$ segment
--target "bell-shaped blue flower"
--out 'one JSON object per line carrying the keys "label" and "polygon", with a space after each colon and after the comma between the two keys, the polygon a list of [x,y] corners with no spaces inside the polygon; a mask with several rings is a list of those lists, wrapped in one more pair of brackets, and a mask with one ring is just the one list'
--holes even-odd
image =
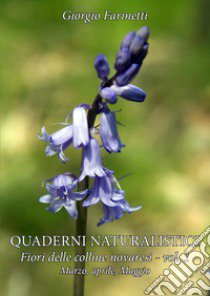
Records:
{"label": "bell-shaped blue flower", "polygon": [[72,125],[68,125],[52,134],[51,135],[47,133],[44,127],[42,128],[42,132],[43,136],[39,135],[38,134],[38,138],[46,142],[48,145],[46,148],[45,152],[47,156],[51,156],[57,153],[61,161],[64,162],[68,161],[69,159],[65,157],[63,151],[71,145],[73,141],[73,127]]}
{"label": "bell-shaped blue flower", "polygon": [[81,175],[79,179],[80,181],[84,179],[87,176],[94,178],[95,176],[99,176],[101,177],[105,175],[104,166],[103,168],[100,152],[100,148],[98,143],[95,139],[91,137],[89,141],[88,145],[83,148],[82,161],[82,171]]}
{"label": "bell-shaped blue flower", "polygon": [[119,219],[125,212],[129,213],[140,209],[142,206],[131,208],[127,202],[124,197],[125,193],[121,188],[117,189],[115,187],[115,183],[119,183],[115,179],[113,175],[110,171],[106,170],[106,175],[102,177],[96,177],[94,183],[93,187],[89,196],[83,203],[83,207],[88,207],[97,203],[101,201],[103,205],[104,216],[97,225],[99,226],[105,223],[113,221],[115,219]]}
{"label": "bell-shaped blue flower", "polygon": [[60,160],[65,163],[70,160],[64,156],[63,151],[69,147],[73,142],[74,148],[79,148],[84,146],[88,144],[89,140],[89,134],[86,114],[85,109],[89,107],[89,105],[81,104],[80,106],[76,107],[73,111],[67,118],[72,115],[73,119],[73,125],[68,125],[52,134],[47,133],[43,126],[42,131],[43,136],[39,135],[38,134],[38,138],[46,142],[48,145],[46,148],[45,152],[47,156],[51,156],[57,153]]}
{"label": "bell-shaped blue flower", "polygon": [[109,152],[120,152],[121,148],[125,146],[121,142],[118,134],[117,127],[116,117],[115,112],[114,112],[108,111],[110,112],[103,112],[101,116],[100,123],[100,134],[103,146]]}
{"label": "bell-shaped blue flower", "polygon": [[69,214],[71,216],[75,218],[76,219],[78,215],[77,209],[76,206],[76,201],[80,201],[81,200],[87,195],[88,191],[89,190],[85,190],[80,192],[76,192],[72,191],[77,187],[78,181],[77,177],[72,174],[69,173],[63,174],[58,175],[52,179],[46,181],[46,189],[50,193],[41,197],[40,197],[39,201],[42,203],[50,204],[48,208],[46,209],[52,212],[58,212],[63,206]]}
{"label": "bell-shaped blue flower", "polygon": [[72,115],[73,119],[73,144],[75,148],[79,148],[88,144],[89,140],[88,126],[87,122],[87,118],[86,113],[84,108],[79,106],[79,107],[74,108]]}

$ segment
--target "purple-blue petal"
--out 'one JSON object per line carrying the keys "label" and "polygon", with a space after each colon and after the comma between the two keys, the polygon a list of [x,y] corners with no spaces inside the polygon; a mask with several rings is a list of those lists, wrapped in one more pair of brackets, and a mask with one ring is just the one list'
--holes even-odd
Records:
{"label": "purple-blue petal", "polygon": [[120,200],[118,203],[118,206],[124,211],[122,212],[126,212],[130,213],[141,209],[142,207],[143,206],[131,207],[128,203],[124,198],[124,200]]}
{"label": "purple-blue petal", "polygon": [[75,200],[79,201],[83,199],[87,194],[88,193],[88,189],[86,189],[86,190],[78,192],[73,192],[71,195],[71,197]]}
{"label": "purple-blue petal", "polygon": [[103,177],[105,174],[102,163],[100,152],[100,148],[98,143],[94,138],[90,138],[88,145],[83,148],[82,165],[82,171],[79,181],[83,180],[86,176],[93,178],[96,176]]}
{"label": "purple-blue petal", "polygon": [[111,222],[116,219],[118,219],[122,217],[123,213],[123,212],[120,208],[116,206],[117,207],[109,207],[105,205],[103,205],[103,211],[104,215],[103,218],[101,218],[97,225],[100,226],[106,223]]}
{"label": "purple-blue petal", "polygon": [[70,216],[71,216],[76,219],[77,219],[78,215],[77,209],[76,206],[76,202],[74,201],[72,201],[64,205],[64,207]]}
{"label": "purple-blue petal", "polygon": [[117,128],[116,116],[114,112],[109,112],[107,113],[102,113],[100,121],[100,134],[103,146],[108,152],[112,152],[112,151],[116,152],[120,152],[121,148],[125,146],[121,143],[118,133]]}
{"label": "purple-blue petal", "polygon": [[73,111],[73,143],[75,148],[79,148],[88,144],[89,140],[88,126],[87,122],[87,118],[85,110],[83,107],[76,107]]}
{"label": "purple-blue petal", "polygon": [[92,194],[83,202],[83,207],[88,207],[93,205],[99,202],[100,201],[100,197],[98,196],[96,196]]}
{"label": "purple-blue petal", "polygon": [[57,149],[53,146],[48,145],[45,150],[46,157],[47,156],[52,156],[57,153]]}
{"label": "purple-blue petal", "polygon": [[124,199],[125,194],[124,190],[117,190],[115,189],[112,196],[112,199],[114,202],[119,201]]}
{"label": "purple-blue petal", "polygon": [[57,188],[65,186],[74,186],[74,188],[77,184],[77,180],[76,176],[72,174],[67,173],[65,174],[60,174],[56,176],[52,179],[52,185]]}
{"label": "purple-blue petal", "polygon": [[[72,141],[73,134],[73,130],[72,125],[69,125],[57,131],[50,135],[50,137],[52,141],[53,144],[57,146],[58,145],[62,145],[67,142]],[[72,142],[68,144],[70,145]]]}
{"label": "purple-blue petal", "polygon": [[49,210],[51,212],[57,212],[63,207],[63,203],[58,197],[57,199],[54,199],[50,202],[50,206],[46,209]]}
{"label": "purple-blue petal", "polygon": [[51,195],[49,194],[45,194],[47,195],[43,195],[43,196],[39,198],[39,202],[44,203],[50,203],[52,199]]}

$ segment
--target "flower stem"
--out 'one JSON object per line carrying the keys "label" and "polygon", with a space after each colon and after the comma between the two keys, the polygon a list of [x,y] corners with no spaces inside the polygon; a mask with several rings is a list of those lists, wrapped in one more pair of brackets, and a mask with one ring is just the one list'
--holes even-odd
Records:
{"label": "flower stem", "polygon": [[[86,208],[82,206],[82,202],[77,202],[78,218],[76,222],[76,235],[79,236],[85,236],[86,234],[87,226],[86,228],[87,220],[87,208]],[[84,295],[85,275],[83,274],[75,274],[74,279],[74,296],[82,296]],[[85,254],[86,250],[86,246],[78,246],[78,244],[75,248],[75,256],[77,255],[81,255]],[[84,190],[89,187],[88,186],[88,177],[86,177],[82,183],[81,181],[80,186],[79,185],[80,190]],[[85,261],[79,262],[81,261],[77,261],[76,263],[75,261],[75,269],[84,269],[85,267]]]}
{"label": "flower stem", "polygon": [[[76,223],[76,236],[86,236],[87,230],[87,208],[82,206],[82,202],[77,202],[78,217]],[[102,100],[101,96],[98,94],[95,99],[89,111],[88,112],[87,121],[88,119],[88,127],[91,128],[95,125],[94,124],[96,118],[99,105]],[[80,275],[76,273],[74,277],[74,288],[73,286],[74,292],[73,296],[84,296],[85,280],[85,275],[83,274]],[[89,188],[89,179],[87,176],[83,181],[79,183],[78,191],[82,191]],[[84,255],[86,252],[86,246],[77,246],[76,244],[75,249],[75,256],[78,255]],[[85,269],[85,261],[80,262],[79,261],[75,262],[75,269]]]}

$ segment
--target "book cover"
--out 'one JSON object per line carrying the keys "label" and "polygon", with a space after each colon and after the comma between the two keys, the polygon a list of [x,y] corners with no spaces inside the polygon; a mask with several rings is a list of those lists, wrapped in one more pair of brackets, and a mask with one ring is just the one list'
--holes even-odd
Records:
{"label": "book cover", "polygon": [[209,1],[130,1],[89,1],[63,0],[25,1],[9,0],[2,3],[2,81],[1,150],[2,161],[1,176],[1,287],[2,295],[11,296],[98,295],[102,296],[155,295],[207,295],[209,291],[209,198],[210,160],[209,156],[210,140],[209,132],[210,124],[209,113],[210,109],[209,58],[210,35],[208,13],[210,6]]}

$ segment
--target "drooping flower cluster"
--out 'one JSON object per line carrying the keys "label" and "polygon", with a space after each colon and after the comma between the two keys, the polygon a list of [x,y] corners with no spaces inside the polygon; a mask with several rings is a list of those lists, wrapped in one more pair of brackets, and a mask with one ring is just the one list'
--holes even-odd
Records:
{"label": "drooping flower cluster", "polygon": [[[87,112],[94,111],[94,114],[100,115],[100,136],[102,145],[109,153],[113,152],[117,153],[125,146],[121,141],[118,133],[117,126],[116,112],[110,110],[108,104],[116,104],[118,96],[130,101],[139,102],[143,102],[146,96],[145,92],[141,89],[133,85],[129,84],[138,72],[147,53],[148,49],[148,43],[149,31],[148,27],[142,27],[137,33],[131,32],[125,37],[117,54],[115,64],[116,73],[110,80],[108,77],[110,71],[108,63],[105,56],[101,54],[96,58],[94,64],[99,78],[102,80],[99,89],[99,93],[91,108],[88,104],[81,104],[74,109],[67,118],[65,126],[54,133],[48,134],[43,126],[42,131],[42,135],[38,135],[39,139],[43,140],[47,145],[45,152],[48,157],[57,154],[60,160],[64,163],[70,160],[64,154],[65,149],[72,145],[77,149],[82,148],[82,159],[81,174],[78,178],[70,172],[59,175],[45,182],[48,194],[43,196],[38,201],[49,204],[48,210],[52,212],[58,212],[63,206],[71,216],[75,218],[78,216],[76,202],[83,200],[83,207],[89,207],[101,201],[104,214],[98,224],[99,226],[103,224],[119,218],[125,213],[129,213],[139,209],[142,207],[130,207],[128,203],[125,199],[125,193],[120,186],[112,171],[105,167],[102,161],[101,154],[101,147],[94,135],[93,128],[87,118]],[[94,179],[93,187],[80,192],[75,192],[78,183],[83,181],[87,176]],[[72,124],[67,123],[72,116]]]}

